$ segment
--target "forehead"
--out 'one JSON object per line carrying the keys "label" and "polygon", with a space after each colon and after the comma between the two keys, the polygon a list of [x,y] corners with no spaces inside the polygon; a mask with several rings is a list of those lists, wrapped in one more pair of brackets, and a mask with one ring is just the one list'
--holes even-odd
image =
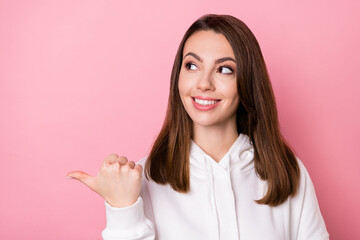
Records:
{"label": "forehead", "polygon": [[197,54],[201,57],[217,57],[215,58],[222,57],[231,57],[235,58],[233,50],[230,44],[227,39],[223,34],[212,31],[211,30],[207,31],[202,30],[192,34],[186,41],[184,47],[183,51],[183,55],[189,52],[193,52]]}

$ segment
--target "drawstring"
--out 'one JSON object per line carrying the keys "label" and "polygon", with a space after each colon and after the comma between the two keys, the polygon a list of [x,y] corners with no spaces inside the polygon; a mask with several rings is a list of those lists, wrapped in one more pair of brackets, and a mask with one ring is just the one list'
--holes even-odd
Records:
{"label": "drawstring", "polygon": [[206,167],[206,174],[208,186],[208,192],[210,203],[211,209],[210,209],[212,216],[213,223],[214,227],[211,229],[216,232],[212,233],[214,234],[211,234],[214,239],[220,239],[219,232],[219,226],[217,210],[216,206],[214,188],[214,184],[213,169],[211,165],[211,162],[205,156],[204,159]]}

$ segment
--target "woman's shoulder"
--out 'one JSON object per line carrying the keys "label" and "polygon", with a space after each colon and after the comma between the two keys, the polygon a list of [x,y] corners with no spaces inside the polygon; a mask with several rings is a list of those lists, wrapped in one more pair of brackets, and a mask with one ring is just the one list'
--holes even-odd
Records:
{"label": "woman's shoulder", "polygon": [[308,180],[312,181],[311,180],[309,173],[302,160],[297,156],[295,156],[296,159],[299,167],[300,175],[300,184],[304,182],[305,181],[310,181]]}
{"label": "woman's shoulder", "polygon": [[298,231],[298,235],[302,239],[329,239],[329,235],[326,228],[324,220],[322,216],[316,194],[315,187],[306,167],[300,158],[296,157],[299,166],[300,174],[300,181],[298,191],[294,197],[290,198],[292,203],[292,211],[295,227]]}
{"label": "woman's shoulder", "polygon": [[305,165],[302,160],[298,157],[296,155],[296,159],[299,167],[300,173],[300,179],[297,193],[294,199],[294,200],[297,199],[303,201],[306,194],[306,198],[310,198],[312,202],[313,201],[317,201],[316,197],[315,188],[311,177]]}

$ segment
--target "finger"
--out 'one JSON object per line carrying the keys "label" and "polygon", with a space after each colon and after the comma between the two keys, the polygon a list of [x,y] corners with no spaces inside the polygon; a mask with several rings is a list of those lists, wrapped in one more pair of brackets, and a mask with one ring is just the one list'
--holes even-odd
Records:
{"label": "finger", "polygon": [[118,161],[120,165],[123,165],[127,163],[128,161],[128,159],[124,156],[120,156],[116,158],[118,159],[115,161]]}
{"label": "finger", "polygon": [[105,158],[104,162],[105,164],[110,165],[112,164],[117,160],[118,156],[116,153],[114,153],[109,155]]}
{"label": "finger", "polygon": [[135,164],[137,165],[133,168],[136,169],[141,173],[142,173],[143,169],[142,165],[140,164]]}
{"label": "finger", "polygon": [[93,189],[94,183],[94,178],[86,173],[81,171],[72,171],[67,174],[66,177],[69,177],[78,180],[86,185],[90,188]]}
{"label": "finger", "polygon": [[135,166],[136,165],[135,162],[131,161],[128,161],[129,166],[133,169]]}

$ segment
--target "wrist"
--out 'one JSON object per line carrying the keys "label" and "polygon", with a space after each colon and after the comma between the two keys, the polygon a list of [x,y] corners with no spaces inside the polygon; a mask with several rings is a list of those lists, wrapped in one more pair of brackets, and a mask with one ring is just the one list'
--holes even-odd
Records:
{"label": "wrist", "polygon": [[123,208],[128,207],[134,204],[135,202],[136,204],[137,199],[133,200],[121,201],[116,201],[106,200],[107,203],[112,207],[119,208]]}

